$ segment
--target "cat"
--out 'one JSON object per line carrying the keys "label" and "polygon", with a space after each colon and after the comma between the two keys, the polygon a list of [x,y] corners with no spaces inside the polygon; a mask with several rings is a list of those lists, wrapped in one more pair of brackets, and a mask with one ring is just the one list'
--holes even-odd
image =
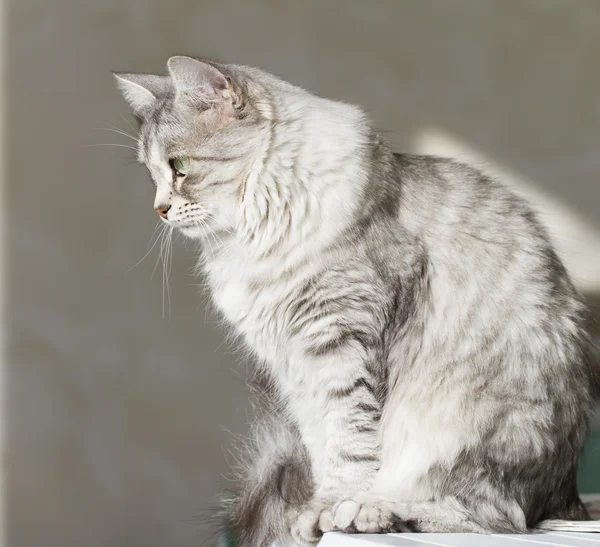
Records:
{"label": "cat", "polygon": [[240,488],[230,508],[230,525],[242,547],[313,545],[328,530],[375,534],[396,531],[526,533],[545,519],[588,519],[576,487],[577,462],[587,433],[591,407],[590,366],[586,356],[585,307],[539,221],[526,203],[480,171],[451,159],[394,153],[360,108],[319,97],[256,68],[176,56],[168,59],[168,75],[115,73],[117,83],[140,124],[138,159],[148,168],[156,187],[155,209],[165,223],[200,243],[203,253],[198,267],[206,278],[214,304],[245,343],[257,363],[254,378],[257,409]]}

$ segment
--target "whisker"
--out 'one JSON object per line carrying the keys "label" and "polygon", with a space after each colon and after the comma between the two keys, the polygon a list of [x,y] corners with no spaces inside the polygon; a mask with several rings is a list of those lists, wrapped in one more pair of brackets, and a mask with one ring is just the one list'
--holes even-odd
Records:
{"label": "whisker", "polygon": [[121,113],[121,117],[129,127],[135,134],[139,134],[139,131],[133,126],[131,124],[126,117],[122,114]]}
{"label": "whisker", "polygon": [[[208,227],[207,221],[202,219],[198,219],[198,225],[205,229],[207,233],[207,236],[204,240],[208,245],[212,254],[216,256],[216,253],[208,238],[210,236],[216,244],[217,251],[221,253],[225,253],[234,246],[235,241],[223,242],[219,235]],[[232,234],[228,229],[224,228],[222,229],[230,235]]]}
{"label": "whisker", "polygon": [[[230,249],[233,245],[235,241],[230,241],[227,243],[223,242],[223,241],[217,232],[210,230],[209,232],[213,238],[217,238],[220,244],[220,249],[223,253]],[[211,219],[219,228],[230,236],[233,235],[232,231],[228,228],[224,226],[214,218]],[[208,227],[207,221],[204,221],[204,227]]]}
{"label": "whisker", "polygon": [[171,311],[171,298],[170,285],[169,280],[172,266],[173,244],[174,239],[172,235],[176,233],[172,227],[169,234],[168,260],[168,264],[166,281],[167,289],[168,311],[168,316],[170,319]]}
{"label": "whisker", "polygon": [[171,267],[172,245],[172,240],[173,228],[169,227],[167,234],[165,248],[165,253],[163,257],[163,319],[165,315],[165,295],[170,316],[170,295],[169,276]]}
{"label": "whisker", "polygon": [[[220,243],[222,247],[223,243],[218,236],[217,237],[214,231],[207,228],[208,230],[208,235],[212,237],[213,240],[217,246],[218,249],[219,247],[219,243]],[[209,223],[205,222],[205,225],[208,226],[208,224]]]}
{"label": "whisker", "polygon": [[[211,244],[209,240],[205,238],[203,238],[206,243],[208,246],[212,255],[214,255],[214,251]],[[204,229],[207,230],[207,225],[205,221],[201,219],[198,220],[200,226]]]}
{"label": "whisker", "polygon": [[111,128],[105,127],[97,127],[99,128],[94,128],[94,130],[99,131],[107,131],[119,134],[128,138],[138,143],[138,139],[123,131]]}
{"label": "whisker", "polygon": [[233,235],[233,233],[232,229],[225,226],[221,223],[215,218],[213,216],[212,220],[221,230],[225,232],[229,235]]}
{"label": "whisker", "polygon": [[170,284],[169,282],[172,265],[173,243],[173,238],[174,230],[171,230],[169,239],[168,256],[168,262],[166,283],[167,287],[168,312],[170,318],[171,308],[171,301]]}
{"label": "whisker", "polygon": [[123,119],[133,131],[133,135],[129,133],[128,133],[119,127],[113,124],[108,123],[101,120],[96,120],[97,122],[119,131],[122,131],[135,140],[138,140],[139,134],[139,133],[136,129],[132,127],[124,116],[122,116]]}
{"label": "whisker", "polygon": [[162,259],[162,257],[164,249],[164,241],[166,232],[168,227],[167,225],[163,225],[162,228],[163,228],[161,232],[159,237],[160,241],[160,245],[159,254],[157,257],[153,271],[151,275],[151,279],[152,279],[155,273],[159,263]]}
{"label": "whisker", "polygon": [[112,146],[119,147],[127,148],[137,152],[136,148],[132,146],[123,144],[107,143],[98,143],[100,144],[95,144],[83,145],[86,147],[108,146]]}
{"label": "whisker", "polygon": [[[212,255],[216,255],[216,251],[220,250],[219,249],[218,241],[214,238],[213,233],[210,229],[206,220],[202,220],[203,226],[206,232],[206,236],[211,237],[213,242],[214,242],[215,247],[210,243],[208,239],[204,239],[208,243]],[[216,246],[216,250],[215,252],[215,248]]]}
{"label": "whisker", "polygon": [[[162,222],[159,222],[155,228],[152,235],[150,239],[150,243],[151,245],[148,251],[138,262],[125,271],[128,273],[146,259],[155,247],[159,240],[160,233],[156,234],[161,226]],[[153,238],[154,242],[152,244]],[[155,239],[155,235],[157,236]]]}
{"label": "whisker", "polygon": [[[166,253],[166,249],[168,240],[168,236],[165,235],[161,247],[162,271],[162,316],[164,319],[165,313],[165,289]],[[165,234],[169,233],[165,230]]]}

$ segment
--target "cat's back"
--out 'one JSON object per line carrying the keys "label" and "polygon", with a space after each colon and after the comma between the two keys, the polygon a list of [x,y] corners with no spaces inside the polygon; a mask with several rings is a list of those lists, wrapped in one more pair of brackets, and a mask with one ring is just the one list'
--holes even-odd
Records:
{"label": "cat's back", "polygon": [[454,317],[463,328],[475,328],[476,324],[509,329],[519,338],[526,333],[577,330],[583,309],[580,299],[543,226],[528,203],[506,187],[475,168],[449,159],[429,156],[395,155],[402,194],[398,217],[402,227],[421,241],[427,253],[431,292],[441,323],[444,317]]}
{"label": "cat's back", "polygon": [[449,236],[452,241],[475,238],[505,247],[517,241],[523,243],[526,239],[537,240],[544,245],[549,245],[547,235],[528,203],[502,184],[473,166],[447,158],[421,155],[395,154],[402,195],[401,204],[401,222],[412,231],[426,238]]}
{"label": "cat's back", "polygon": [[447,158],[396,154],[396,158],[402,197],[400,201],[399,221],[405,229],[423,242],[432,261],[440,268],[445,265],[458,274],[462,271],[469,276],[480,274],[496,276],[503,272],[519,278],[527,278],[532,282],[552,276],[568,279],[567,273],[555,252],[546,230],[529,204],[510,189],[474,167]]}

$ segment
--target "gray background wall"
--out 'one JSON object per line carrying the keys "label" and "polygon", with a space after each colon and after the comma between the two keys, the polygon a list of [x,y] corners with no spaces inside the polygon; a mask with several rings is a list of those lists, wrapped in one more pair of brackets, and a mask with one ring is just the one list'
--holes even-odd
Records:
{"label": "gray background wall", "polygon": [[133,152],[125,148],[85,147],[94,143],[129,143],[114,133],[93,130],[104,122],[129,130],[121,115],[127,109],[114,88],[110,70],[163,71],[168,55],[181,53],[261,66],[325,96],[363,104],[400,151],[462,150],[492,162],[516,184],[524,183],[547,211],[581,287],[596,302],[600,293],[600,182],[600,2],[591,0],[349,1],[51,0],[12,0],[7,18],[8,164],[5,211],[9,218],[8,275],[9,366],[7,377],[7,542],[11,547],[196,546],[208,535],[208,527],[193,518],[204,513],[225,483],[228,431],[243,432],[247,413],[242,379],[245,369],[227,349],[222,332],[194,284],[192,249],[175,245],[171,275],[171,314],[163,319],[160,271],[151,278],[156,252],[130,270],[146,252],[156,221],[152,208],[152,189],[144,169],[133,164]]}

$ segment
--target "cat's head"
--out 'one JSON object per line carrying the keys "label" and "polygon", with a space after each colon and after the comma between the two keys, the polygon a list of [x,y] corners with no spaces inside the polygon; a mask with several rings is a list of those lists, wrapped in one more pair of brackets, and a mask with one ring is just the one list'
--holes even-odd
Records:
{"label": "cat's head", "polygon": [[188,57],[176,56],[168,60],[168,76],[148,74],[115,73],[118,85],[139,123],[138,160],[147,166],[156,187],[154,208],[164,222],[180,230],[187,236],[201,238],[214,231],[233,229],[247,178],[268,140],[271,111],[262,87],[243,77],[235,67],[200,61]]}

